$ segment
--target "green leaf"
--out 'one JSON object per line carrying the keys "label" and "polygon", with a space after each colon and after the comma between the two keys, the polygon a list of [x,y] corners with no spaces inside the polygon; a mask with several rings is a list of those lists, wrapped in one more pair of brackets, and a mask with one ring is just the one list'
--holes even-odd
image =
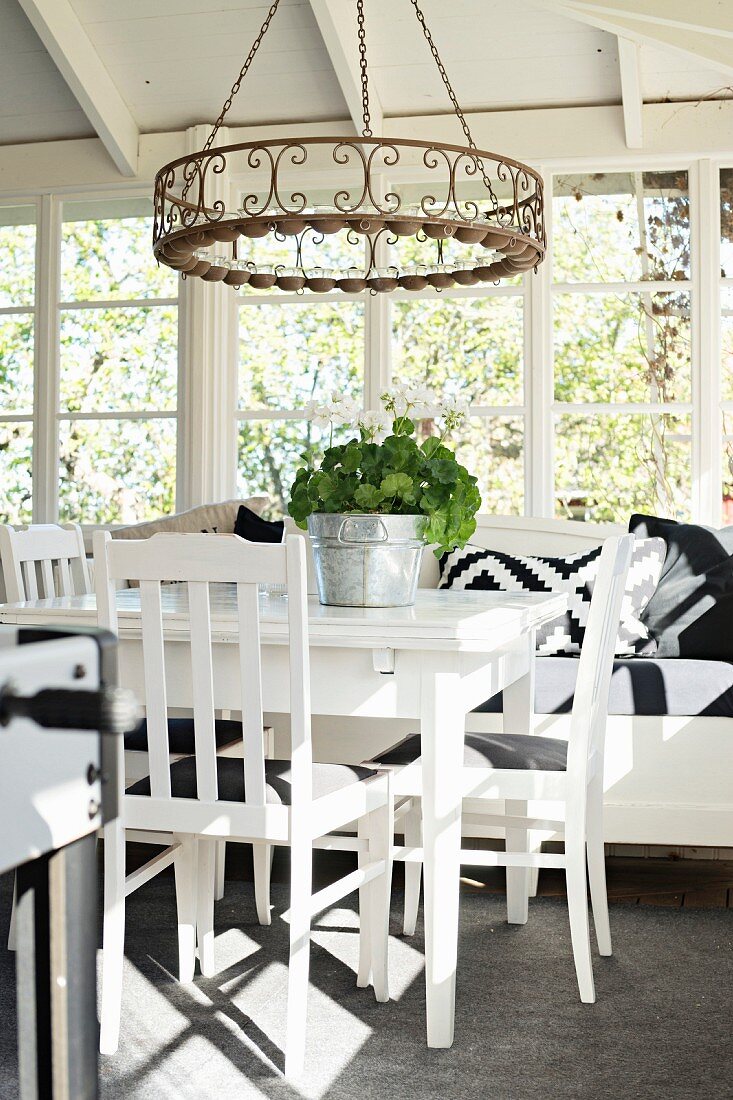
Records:
{"label": "green leaf", "polygon": [[361,507],[368,511],[376,509],[384,499],[384,495],[377,487],[370,484],[362,484],[354,491],[354,501]]}
{"label": "green leaf", "polygon": [[381,482],[380,488],[385,497],[398,497],[403,499],[412,492],[413,484],[413,480],[406,473],[400,472],[395,472],[387,475]]}

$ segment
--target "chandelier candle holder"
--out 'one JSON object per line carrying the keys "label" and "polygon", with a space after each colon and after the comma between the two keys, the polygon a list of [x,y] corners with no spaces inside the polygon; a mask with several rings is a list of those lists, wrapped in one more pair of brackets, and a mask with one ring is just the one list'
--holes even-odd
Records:
{"label": "chandelier candle holder", "polygon": [[[276,288],[286,292],[344,293],[410,291],[497,282],[538,266],[545,254],[546,241],[542,179],[532,168],[508,157],[478,149],[451,86],[417,0],[410,0],[467,141],[465,146],[371,135],[363,0],[356,0],[363,108],[363,132],[357,137],[280,138],[213,147],[213,142],[280,4],[275,0],[203,149],[162,166],[155,178],[153,251],[158,261],[186,276],[260,290]],[[223,173],[248,180],[236,210],[210,195]],[[356,251],[354,262],[335,269],[325,240],[336,234]],[[396,246],[405,238],[413,238],[424,247],[415,251],[430,262],[403,261]],[[272,240],[292,248],[291,262],[272,264]],[[341,174],[330,190],[324,192],[323,173]]]}

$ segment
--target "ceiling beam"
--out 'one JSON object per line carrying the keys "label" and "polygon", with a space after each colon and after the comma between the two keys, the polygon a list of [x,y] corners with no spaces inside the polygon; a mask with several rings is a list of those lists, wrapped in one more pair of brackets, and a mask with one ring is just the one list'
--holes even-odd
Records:
{"label": "ceiling beam", "polygon": [[[310,0],[313,12],[357,133],[363,130],[361,77],[359,63],[356,10],[354,5],[345,3],[341,0]],[[369,81],[369,99],[372,133],[381,136],[383,128],[383,111],[372,80]],[[369,43],[369,26],[365,27],[367,47]]]}
{"label": "ceiling beam", "polygon": [[[703,67],[714,69],[729,78],[733,78],[733,39],[723,34],[713,26],[692,30],[660,21],[658,17],[654,20],[645,19],[640,13],[636,16],[609,14],[602,10],[606,6],[593,0],[540,0],[544,5],[567,17],[592,25],[613,34],[656,49],[668,50],[695,62]],[[652,0],[646,0],[646,4],[639,2],[639,12],[643,11],[652,4]],[[695,17],[695,23],[700,25],[701,17]]]}
{"label": "ceiling beam", "polygon": [[631,149],[639,149],[643,147],[643,97],[641,83],[640,49],[637,43],[625,38],[618,37],[618,51],[626,145]]}
{"label": "ceiling beam", "polygon": [[[695,4],[687,0],[579,0],[577,6],[608,16],[626,18],[644,22],[733,38],[733,7],[728,0],[695,0]],[[568,0],[575,5],[576,0]]]}
{"label": "ceiling beam", "polygon": [[137,174],[139,131],[136,123],[71,5],[70,0],[18,0],[21,6],[49,54],[95,130],[120,173],[131,178]]}

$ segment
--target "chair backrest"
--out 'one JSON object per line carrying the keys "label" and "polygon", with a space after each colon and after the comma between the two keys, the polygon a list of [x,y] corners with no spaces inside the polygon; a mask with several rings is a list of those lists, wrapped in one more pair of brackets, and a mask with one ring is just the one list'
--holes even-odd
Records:
{"label": "chair backrest", "polygon": [[611,537],[604,542],[600,557],[597,578],[595,582],[580,657],[571,720],[568,759],[568,770],[571,781],[578,781],[582,775],[587,775],[590,762],[594,767],[602,768],[609,694],[615,648],[626,581],[634,546],[634,535],[627,535],[620,537]]}
{"label": "chair backrest", "polygon": [[13,602],[85,594],[91,590],[88,567],[81,528],[77,524],[49,525],[31,525],[17,528],[7,525],[0,526],[0,553],[8,602]]}
{"label": "chair backrest", "polygon": [[[310,713],[310,680],[306,575],[303,539],[289,536],[283,544],[250,543],[234,535],[194,534],[159,534],[142,541],[112,541],[108,532],[96,532],[94,538],[95,580],[99,625],[118,633],[115,581],[139,581],[151,793],[152,797],[167,798],[171,796],[167,720],[165,624],[162,607],[161,582],[174,581],[186,583],[190,632],[191,678],[198,799],[213,801],[218,798],[215,727],[215,711],[210,594],[210,583],[231,584],[238,631],[240,690],[244,748],[243,759],[246,804],[264,807],[266,799],[258,584],[286,585],[287,596],[293,805],[312,801],[312,759]],[[166,596],[180,599],[180,586],[164,589]]]}

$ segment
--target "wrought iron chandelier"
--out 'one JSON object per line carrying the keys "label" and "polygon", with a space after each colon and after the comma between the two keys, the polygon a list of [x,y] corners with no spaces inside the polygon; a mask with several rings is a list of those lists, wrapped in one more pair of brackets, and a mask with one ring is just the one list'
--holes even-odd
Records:
{"label": "wrought iron chandelier", "polygon": [[[417,0],[410,0],[464,134],[466,145],[373,136],[371,126],[363,0],[356,1],[364,128],[360,137],[280,138],[213,147],[214,140],[281,3],[274,0],[203,149],[168,163],[158,171],[155,181],[153,251],[158,260],[184,275],[260,290],[276,287],[285,292],[389,292],[399,288],[409,291],[496,282],[538,266],[544,257],[546,245],[542,180],[533,169],[515,160],[477,148]],[[220,196],[222,178],[247,181],[237,209],[230,209]],[[338,185],[323,186],[324,178],[333,180],[335,164],[339,173]],[[332,234],[341,238],[335,262]],[[411,245],[402,256],[399,248],[411,237]],[[354,250],[354,256],[345,261],[345,246]]]}

